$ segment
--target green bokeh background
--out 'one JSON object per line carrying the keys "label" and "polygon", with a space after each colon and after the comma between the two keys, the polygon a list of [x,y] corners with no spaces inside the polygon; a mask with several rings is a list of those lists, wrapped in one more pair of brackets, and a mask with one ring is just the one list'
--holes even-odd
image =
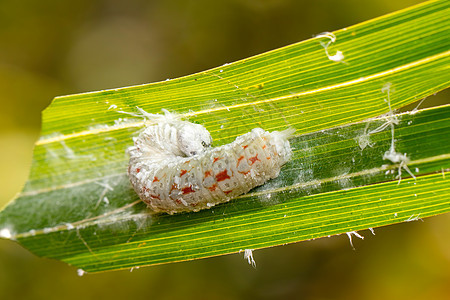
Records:
{"label": "green bokeh background", "polygon": [[[221,1],[195,0],[189,1],[97,0],[61,1],[1,0],[0,8],[0,206],[4,206],[21,188],[27,177],[34,143],[39,136],[40,113],[55,96],[152,82],[186,75],[230,62],[305,39],[324,31],[332,31],[419,3],[414,0],[315,0],[237,0]],[[359,232],[367,238],[363,241],[354,238],[355,252],[345,235],[257,251],[253,254],[257,264],[256,270],[250,267],[241,255],[231,255],[189,262],[98,274],[79,277],[75,268],[60,262],[37,257],[13,242],[0,239],[0,299],[177,299],[274,299],[449,299],[450,288],[450,215],[446,214],[424,220],[376,229],[375,237],[368,232]],[[448,102],[448,98],[441,94],[439,102]]]}

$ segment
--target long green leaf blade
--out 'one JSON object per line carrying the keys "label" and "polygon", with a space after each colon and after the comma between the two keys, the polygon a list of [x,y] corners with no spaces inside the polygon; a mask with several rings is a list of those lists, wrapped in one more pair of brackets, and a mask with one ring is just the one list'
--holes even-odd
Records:
{"label": "long green leaf blade", "polygon": [[[395,149],[411,158],[408,165],[418,179],[403,178],[399,185],[396,177],[399,166],[383,159],[383,154],[391,148],[391,128],[368,135],[370,131],[390,121],[391,116],[367,120],[390,111],[386,100],[396,109],[448,87],[450,58],[450,5],[448,1],[431,1],[405,10],[335,32],[337,39],[327,50],[333,54],[339,50],[345,54],[344,63],[329,60],[320,42],[328,42],[327,37],[318,37],[197,74],[153,84],[60,97],[43,113],[42,136],[35,147],[30,177],[21,194],[0,213],[0,227],[4,236],[13,238],[37,254],[62,260],[92,272],[186,260],[237,252],[241,249],[255,249],[412,220],[450,211],[448,175],[450,151],[448,133],[450,111],[448,106],[397,116],[402,119],[395,127]],[[295,127],[298,135],[290,141],[296,153],[278,178],[231,202],[203,212],[175,215],[151,215],[133,192],[126,175],[127,161],[125,150],[144,123],[143,119],[130,117],[119,112],[135,112],[137,106],[151,113],[159,113],[162,108],[182,114],[191,120],[205,125],[219,146],[256,127],[273,130]],[[369,145],[361,148],[361,138],[368,139]],[[390,94],[383,92],[389,84]]]}

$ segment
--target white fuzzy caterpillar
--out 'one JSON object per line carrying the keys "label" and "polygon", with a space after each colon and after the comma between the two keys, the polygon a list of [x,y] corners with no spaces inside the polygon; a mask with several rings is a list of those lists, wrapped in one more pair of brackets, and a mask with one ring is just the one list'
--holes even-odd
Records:
{"label": "white fuzzy caterpillar", "polygon": [[233,143],[210,149],[212,139],[209,132],[201,125],[183,121],[176,115],[166,112],[165,116],[160,115],[144,114],[146,116],[156,117],[157,124],[145,128],[134,140],[134,145],[127,150],[130,156],[128,173],[132,186],[141,199],[155,212],[165,212],[171,214],[186,211],[199,211],[227,201],[249,191],[253,188],[263,184],[267,181],[278,176],[282,165],[290,159],[292,153],[288,139],[295,130],[291,128],[281,132],[267,132],[260,128],[255,128],[250,132],[239,137]]}

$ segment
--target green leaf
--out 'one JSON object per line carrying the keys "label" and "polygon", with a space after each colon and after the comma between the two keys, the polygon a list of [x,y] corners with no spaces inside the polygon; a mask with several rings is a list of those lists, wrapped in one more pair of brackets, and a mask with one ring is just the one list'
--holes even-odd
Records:
{"label": "green leaf", "polygon": [[[59,97],[43,113],[42,137],[36,144],[30,176],[22,192],[0,214],[0,233],[17,241],[38,255],[59,259],[92,272],[187,260],[238,252],[245,249],[256,249],[413,220],[450,211],[450,187],[449,183],[450,149],[448,134],[450,123],[450,105],[393,115],[386,100],[396,109],[449,87],[450,37],[450,3],[446,1],[431,1],[426,3],[335,32],[337,40],[327,48],[330,56],[341,50],[344,55],[343,63],[330,60],[320,42],[328,42],[329,38],[321,36],[220,67],[185,77],[147,85]],[[143,120],[119,112],[136,112],[136,106],[155,114],[164,108],[204,125],[211,132],[216,145],[226,144],[255,127],[261,127],[269,131],[296,127],[296,135],[291,141],[295,157],[283,168],[279,177],[230,202],[204,211],[174,215],[151,214],[131,188],[126,173],[128,159],[125,151],[144,124]],[[408,157],[407,165],[383,159],[383,155],[391,149]],[[396,176],[400,169],[402,176],[400,182]],[[416,178],[408,175],[407,166]]]}

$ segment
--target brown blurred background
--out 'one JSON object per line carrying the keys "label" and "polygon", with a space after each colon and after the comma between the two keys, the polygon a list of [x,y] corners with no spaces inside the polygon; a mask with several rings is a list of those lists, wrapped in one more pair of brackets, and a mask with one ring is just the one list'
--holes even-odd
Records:
{"label": "brown blurred background", "polygon": [[[306,39],[324,31],[332,31],[419,3],[415,0],[315,0],[240,0],[218,1],[196,0],[189,1],[97,0],[59,1],[1,0],[0,5],[0,207],[5,205],[21,188],[27,177],[33,145],[39,134],[41,112],[55,96],[60,95],[153,82],[186,75]],[[376,229],[376,236],[364,231],[365,241],[354,240],[356,251],[352,250],[346,235],[257,251],[253,254],[257,264],[256,271],[238,254],[196,261],[137,269],[132,272],[121,271],[77,277],[76,269],[60,262],[37,257],[13,242],[0,240],[0,299],[209,299],[450,299],[450,214],[429,219]]]}

